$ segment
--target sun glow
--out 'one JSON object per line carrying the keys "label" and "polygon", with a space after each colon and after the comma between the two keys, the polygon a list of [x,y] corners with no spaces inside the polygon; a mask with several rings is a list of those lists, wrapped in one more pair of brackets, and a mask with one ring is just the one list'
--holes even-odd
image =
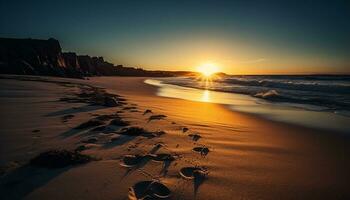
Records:
{"label": "sun glow", "polygon": [[207,63],[202,65],[201,65],[197,67],[197,71],[201,73],[202,75],[206,77],[210,77],[211,76],[219,71],[218,67],[216,65],[212,63]]}

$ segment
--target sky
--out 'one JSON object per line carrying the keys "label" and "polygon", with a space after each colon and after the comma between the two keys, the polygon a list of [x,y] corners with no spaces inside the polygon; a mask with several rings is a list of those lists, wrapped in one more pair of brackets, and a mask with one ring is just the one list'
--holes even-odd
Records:
{"label": "sky", "polygon": [[48,39],[52,37],[58,39],[64,51],[69,51],[96,56],[102,56],[107,60],[115,64],[122,64],[126,66],[135,66],[153,70],[194,70],[199,66],[210,63],[217,66],[223,72],[233,74],[321,74],[329,73],[340,74],[350,74],[350,1],[346,0],[340,1],[297,1],[236,1],[204,0],[200,1],[180,0],[163,0],[87,1],[32,1],[0,0],[0,37]]}

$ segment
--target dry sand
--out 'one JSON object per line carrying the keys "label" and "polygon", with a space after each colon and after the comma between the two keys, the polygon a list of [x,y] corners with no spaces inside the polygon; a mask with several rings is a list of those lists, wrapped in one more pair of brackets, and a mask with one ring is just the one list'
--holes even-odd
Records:
{"label": "dry sand", "polygon": [[[140,181],[156,180],[167,186],[172,192],[171,199],[350,199],[349,174],[349,140],[348,136],[268,121],[249,115],[230,111],[222,105],[159,97],[155,95],[157,88],[143,83],[145,78],[107,77],[100,77],[87,80],[44,78],[49,81],[27,81],[12,79],[0,79],[1,120],[0,151],[1,176],[0,183],[1,199],[128,199],[129,188]],[[72,150],[91,137],[97,138],[97,142],[87,145],[88,149],[82,151],[83,154],[90,155],[99,159],[88,163],[59,169],[45,169],[27,165],[28,161],[40,153],[49,149],[65,149]],[[108,92],[121,95],[128,100],[126,105],[116,107],[90,106],[84,103],[68,103],[58,99],[80,92],[80,86],[73,84],[58,84],[51,81],[61,81],[86,84],[106,88]],[[78,130],[73,128],[99,115],[117,113],[124,120],[135,126],[154,132],[165,130],[165,134],[150,138],[141,136],[132,137],[119,134],[122,127],[112,126],[107,134],[100,131]],[[171,162],[159,162],[149,159],[132,168],[121,167],[121,160],[126,155],[145,155],[151,153],[166,153],[174,156],[175,160]],[[208,173],[205,179],[198,181],[183,178],[179,173],[182,167],[204,167]],[[193,151],[193,147],[206,147],[210,150],[208,154]],[[75,115],[65,121],[62,117],[69,114]],[[148,120],[153,115],[166,115],[155,117],[160,119]],[[152,113],[143,114],[148,108]],[[153,148],[160,143],[159,148]],[[119,137],[113,141],[109,139]],[[192,137],[197,135],[201,138]]]}

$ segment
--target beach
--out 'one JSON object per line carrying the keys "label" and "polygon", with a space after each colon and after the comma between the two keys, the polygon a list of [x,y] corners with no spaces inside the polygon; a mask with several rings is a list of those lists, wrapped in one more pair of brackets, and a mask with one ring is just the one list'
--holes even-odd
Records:
{"label": "beach", "polygon": [[[0,189],[2,199],[132,199],[129,188],[141,181],[156,181],[166,186],[171,192],[170,199],[350,199],[349,177],[350,160],[348,156],[350,152],[349,138],[346,134],[272,121],[253,115],[230,110],[224,105],[206,102],[200,102],[157,96],[157,87],[143,83],[148,77],[91,77],[87,80],[28,76],[2,76],[0,85],[1,119],[0,154],[1,168]],[[28,165],[29,161],[42,152],[52,149],[62,149],[73,150],[84,144],[81,154],[90,156],[95,159],[87,163],[55,169],[49,169]],[[123,104],[111,107],[61,100],[65,97],[72,97],[83,89],[90,90],[95,87],[103,89],[109,94],[120,95]],[[159,161],[153,157],[145,160],[140,164],[132,167],[123,165],[123,160],[126,156],[141,155],[158,155],[160,154],[171,156]],[[103,122],[104,129],[91,130],[95,128],[75,129],[79,125],[94,118],[105,115],[114,116]],[[184,167],[196,167],[203,172],[201,179],[185,177],[179,173]],[[139,127],[153,134],[127,135],[122,128]],[[129,124],[124,126],[109,124],[117,116]]]}

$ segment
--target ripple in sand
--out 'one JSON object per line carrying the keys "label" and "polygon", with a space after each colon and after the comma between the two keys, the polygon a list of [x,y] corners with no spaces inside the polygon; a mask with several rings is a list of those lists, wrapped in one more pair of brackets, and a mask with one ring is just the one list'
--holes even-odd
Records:
{"label": "ripple in sand", "polygon": [[193,151],[200,153],[200,154],[205,156],[211,151],[206,147],[195,147],[194,146]]}
{"label": "ripple in sand", "polygon": [[208,173],[208,172],[205,168],[201,167],[185,167],[179,170],[181,171],[179,172],[182,177],[186,179],[202,178],[205,177]]}
{"label": "ripple in sand", "polygon": [[171,192],[169,188],[163,184],[159,182],[155,181],[143,181],[136,183],[134,186],[129,188],[129,199],[132,200],[145,199],[143,200],[150,199],[166,199],[170,197],[171,196]]}

